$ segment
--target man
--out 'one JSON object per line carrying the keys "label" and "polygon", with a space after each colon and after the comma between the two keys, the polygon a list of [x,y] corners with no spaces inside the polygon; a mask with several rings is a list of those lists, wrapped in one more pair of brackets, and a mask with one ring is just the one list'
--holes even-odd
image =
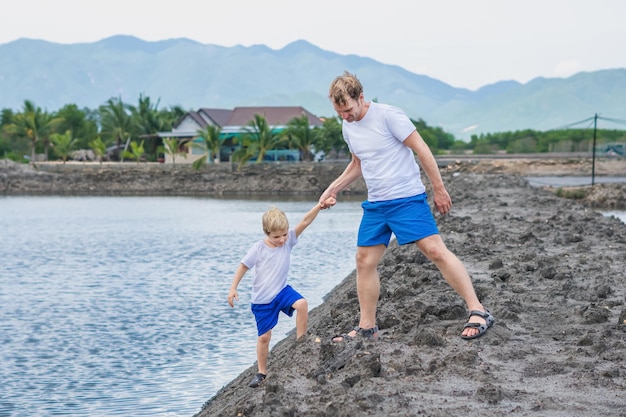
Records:
{"label": "man", "polygon": [[426,196],[425,189],[420,177],[420,169],[415,159],[414,152],[432,185],[435,209],[444,215],[451,210],[451,199],[443,183],[435,158],[409,118],[399,109],[388,105],[365,101],[362,86],[356,76],[346,71],[330,83],[329,98],[342,121],[342,132],[353,158],[342,174],[330,184],[320,197],[320,203],[324,208],[324,200],[336,196],[362,175],[367,186],[368,198],[362,205],[364,211],[358,235],[356,262],[357,278],[357,292],[360,310],[359,325],[347,333],[332,340],[338,342],[360,335],[364,337],[377,338],[376,311],[380,290],[380,283],[377,267],[393,232],[399,244],[416,243],[420,251],[436,265],[449,285],[464,299],[470,312],[468,322],[464,327],[461,338],[472,339],[482,336],[495,321],[493,316],[478,300],[467,270],[461,262],[446,246],[440,236]]}

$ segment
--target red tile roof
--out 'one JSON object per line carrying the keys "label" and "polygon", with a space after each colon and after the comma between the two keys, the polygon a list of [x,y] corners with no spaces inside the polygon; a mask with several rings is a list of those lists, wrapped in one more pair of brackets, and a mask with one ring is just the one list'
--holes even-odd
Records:
{"label": "red tile roof", "polygon": [[293,119],[302,117],[304,114],[308,119],[311,126],[321,126],[323,123],[319,118],[300,106],[292,106],[290,107],[236,107],[233,112],[228,122],[228,126],[242,126],[246,125],[253,120],[255,115],[263,116],[267,121],[269,126],[283,126]]}
{"label": "red tile roof", "polygon": [[257,107],[237,107],[232,110],[224,109],[203,108],[195,112],[189,112],[188,115],[202,128],[207,126],[206,117],[216,125],[222,128],[227,127],[236,127],[248,125],[249,122],[253,121],[257,114],[264,117],[270,126],[285,126],[290,121],[295,118],[299,118],[305,115],[311,126],[322,126],[323,122],[316,116],[300,106],[261,106]]}
{"label": "red tile roof", "polygon": [[203,108],[198,111],[198,113],[202,113],[212,120],[217,126],[225,126],[230,118],[234,110],[224,109],[217,109]]}

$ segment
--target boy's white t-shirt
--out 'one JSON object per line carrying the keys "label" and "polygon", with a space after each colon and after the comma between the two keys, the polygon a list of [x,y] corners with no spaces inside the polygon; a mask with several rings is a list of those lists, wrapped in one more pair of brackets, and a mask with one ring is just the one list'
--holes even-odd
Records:
{"label": "boy's white t-shirt", "polygon": [[290,264],[290,256],[293,247],[297,244],[298,240],[296,236],[295,229],[288,230],[288,239],[282,247],[271,248],[262,240],[255,243],[241,260],[242,264],[251,269],[253,274],[251,302],[255,304],[269,304],[287,284],[288,275]]}
{"label": "boy's white t-shirt", "polygon": [[361,160],[361,172],[368,188],[368,201],[383,201],[414,196],[426,191],[420,177],[420,170],[412,150],[402,143],[416,128],[403,111],[392,106],[371,101],[367,112],[361,120],[352,122],[343,121],[342,126],[343,136],[351,152]]}

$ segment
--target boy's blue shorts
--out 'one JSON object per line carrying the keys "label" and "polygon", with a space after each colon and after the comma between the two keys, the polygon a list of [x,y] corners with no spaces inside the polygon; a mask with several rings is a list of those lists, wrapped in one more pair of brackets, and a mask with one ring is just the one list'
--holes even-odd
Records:
{"label": "boy's blue shorts", "polygon": [[266,304],[251,304],[251,309],[256,319],[258,334],[260,336],[266,333],[275,327],[278,321],[278,316],[281,311],[290,317],[293,315],[294,309],[292,306],[295,302],[304,297],[295,290],[290,285],[286,285],[270,303]]}
{"label": "boy's blue shorts", "polygon": [[375,246],[381,244],[388,245],[393,232],[400,245],[418,241],[423,238],[439,233],[435,220],[427,200],[427,194],[423,193],[415,196],[391,200],[375,202],[364,201],[361,205],[364,211],[359,228],[357,246]]}

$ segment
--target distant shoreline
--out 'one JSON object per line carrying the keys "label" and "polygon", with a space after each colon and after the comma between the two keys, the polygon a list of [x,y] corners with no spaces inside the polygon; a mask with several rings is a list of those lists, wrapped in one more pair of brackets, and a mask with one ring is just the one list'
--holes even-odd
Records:
{"label": "distant shoreline", "polygon": [[[26,165],[14,163],[10,161],[0,161],[0,194],[9,195],[167,195],[175,196],[196,195],[296,195],[319,194],[345,168],[346,162],[336,163],[250,164],[239,169],[229,164],[211,164],[194,171],[190,164],[133,163],[65,163],[51,162]],[[355,193],[365,193],[365,188],[363,182],[356,182],[350,190]]]}
{"label": "distant shoreline", "polygon": [[[0,160],[0,195],[66,195],[89,196],[101,195],[148,196],[308,196],[319,195],[345,168],[348,161],[248,164],[240,169],[228,163],[206,165],[196,171],[188,164],[137,163],[53,162],[41,162],[34,164],[20,164],[7,160]],[[597,178],[613,176],[626,176],[626,158],[609,158],[597,159],[593,165],[590,157],[561,157],[503,158],[495,156],[478,158],[445,156],[437,158],[444,181],[451,175],[466,173],[497,174],[512,174],[524,177],[559,177],[570,176],[591,178],[592,164]],[[599,179],[594,186],[544,187],[564,197],[571,198],[591,207],[609,209],[626,209],[626,181],[612,184],[601,184]],[[343,193],[366,196],[366,186],[360,178]]]}

